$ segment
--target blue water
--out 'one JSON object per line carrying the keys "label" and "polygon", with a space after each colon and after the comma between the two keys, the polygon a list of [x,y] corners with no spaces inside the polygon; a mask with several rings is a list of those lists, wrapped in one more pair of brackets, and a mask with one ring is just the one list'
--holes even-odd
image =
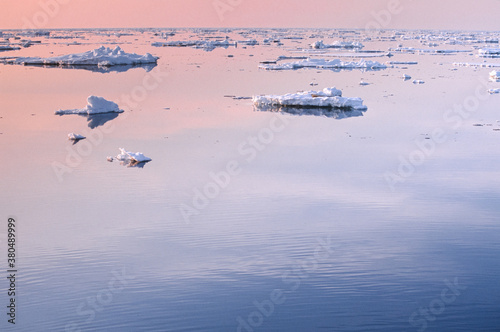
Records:
{"label": "blue water", "polygon": [[[40,38],[42,44],[18,51],[4,52],[2,56],[65,54],[92,49],[106,43],[121,45],[124,51],[161,56],[157,66],[107,72],[78,69],[1,65],[0,70],[0,145],[6,158],[0,165],[1,182],[0,205],[4,220],[15,216],[18,227],[17,317],[15,327],[1,319],[2,330],[33,331],[500,331],[500,273],[499,170],[498,95],[486,96],[465,117],[445,118],[448,111],[474,97],[476,86],[499,87],[500,83],[487,81],[490,68],[455,67],[452,62],[481,62],[475,56],[476,42],[441,47],[471,51],[452,55],[396,54],[389,61],[418,61],[418,65],[402,65],[378,71],[335,71],[312,69],[273,72],[258,69],[258,62],[294,53],[317,39],[307,36],[321,33],[325,40],[335,40],[341,32],[334,30],[273,31],[269,30],[202,31],[180,30],[169,41],[228,35],[231,39],[281,37],[284,45],[262,45],[224,49],[160,48],[151,46],[162,30],[130,31],[133,35],[118,37],[102,31],[84,33],[83,45],[67,46],[67,40]],[[285,93],[334,86],[342,90],[345,96],[362,98],[369,109],[363,113],[340,116],[255,111],[250,100],[225,97]],[[161,83],[134,105],[122,105],[126,112],[114,118],[87,119],[79,116],[54,116],[54,110],[82,107],[91,93],[119,102],[153,73],[166,73]],[[69,153],[85,146],[83,141],[73,145],[65,138],[69,132],[102,135],[102,140],[89,141],[90,151],[58,179],[53,162],[64,164]],[[107,162],[105,157],[117,155],[119,147],[142,152],[154,160],[140,169]],[[362,33],[348,38],[363,41],[366,50],[387,50],[398,45],[426,48],[417,40],[365,40]],[[401,80],[403,72],[426,82],[422,86]],[[0,282],[2,307],[7,305],[7,282]],[[426,36],[429,32],[403,32],[409,36]],[[6,228],[0,230],[2,245],[5,251]],[[303,40],[286,40],[288,34],[304,36]],[[396,182],[388,180],[388,174],[400,176]],[[404,168],[410,158],[416,158],[424,156]],[[55,30],[52,35],[74,33]],[[385,63],[386,57],[369,59]],[[445,138],[436,140],[436,129]],[[105,122],[114,126],[103,132]],[[372,85],[359,86],[361,79]]]}

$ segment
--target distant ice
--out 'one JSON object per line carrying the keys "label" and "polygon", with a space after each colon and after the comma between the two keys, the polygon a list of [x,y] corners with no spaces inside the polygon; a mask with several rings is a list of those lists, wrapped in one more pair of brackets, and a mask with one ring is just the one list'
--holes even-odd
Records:
{"label": "distant ice", "polygon": [[358,42],[354,42],[336,41],[331,44],[326,44],[321,40],[315,42],[311,44],[311,47],[315,49],[325,49],[329,48],[348,49],[360,49],[364,47],[364,45]]}
{"label": "distant ice", "polygon": [[500,48],[484,48],[478,50],[478,56],[481,57],[495,58],[500,57]]}
{"label": "distant ice", "polygon": [[426,82],[422,80],[413,80],[413,82],[411,83],[416,84],[423,84]]}
{"label": "distant ice", "polygon": [[34,57],[20,57],[6,62],[11,63],[25,65],[33,65],[76,66],[88,66],[90,65],[104,67],[126,65],[148,64],[157,63],[158,58],[148,53],[144,55],[140,55],[133,53],[126,53],[118,46],[114,49],[102,46],[102,47],[86,52],[46,58]]}
{"label": "distant ice", "polygon": [[495,89],[491,88],[493,89],[488,89],[487,92],[491,94],[498,94],[500,93],[500,89],[498,88]]}
{"label": "distant ice", "polygon": [[191,47],[196,48],[203,49],[207,51],[211,51],[218,47],[227,48],[231,46],[237,47],[237,42],[230,42],[228,36],[223,40],[196,40],[182,41],[160,42],[153,42],[151,46],[160,47]]}
{"label": "distant ice", "polygon": [[332,108],[364,110],[368,109],[363,103],[362,98],[354,98],[342,97],[342,92],[333,87],[331,88],[326,88],[320,91],[310,91],[281,95],[262,95],[253,97],[253,102],[256,107],[267,107],[271,106],[280,107],[309,107]]}
{"label": "distant ice", "polygon": [[0,51],[6,51],[17,50],[21,49],[21,47],[9,45],[8,44],[6,45],[0,45]]}
{"label": "distant ice", "polygon": [[93,96],[89,96],[87,99],[87,104],[85,108],[79,109],[59,110],[54,113],[57,115],[73,114],[86,115],[90,115],[104,113],[120,113],[125,112],[119,108],[119,106],[115,103],[107,100],[101,97]]}
{"label": "distant ice", "polygon": [[263,64],[259,65],[260,68],[268,70],[290,70],[304,68],[333,69],[383,69],[387,68],[387,66],[376,61],[362,60],[358,62],[346,62],[339,59],[332,60],[308,58],[302,61],[290,62],[281,64],[271,65]]}
{"label": "distant ice", "polygon": [[402,78],[406,81],[411,79],[413,77],[409,76],[411,75],[403,74],[401,78]]}
{"label": "distant ice", "polygon": [[500,63],[477,63],[459,62],[455,62],[454,61],[453,66],[470,67],[481,67],[485,68],[500,67]]}
{"label": "distant ice", "polygon": [[500,71],[493,71],[489,73],[490,77],[491,80],[496,81],[500,81]]}

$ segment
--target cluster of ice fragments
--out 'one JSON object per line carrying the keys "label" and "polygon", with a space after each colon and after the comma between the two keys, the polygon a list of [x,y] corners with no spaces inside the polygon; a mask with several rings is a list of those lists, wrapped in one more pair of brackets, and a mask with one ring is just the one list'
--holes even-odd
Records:
{"label": "cluster of ice fragments", "polygon": [[308,58],[300,61],[290,62],[279,64],[260,64],[259,67],[263,69],[270,70],[290,70],[304,68],[332,69],[386,69],[387,65],[375,61],[363,60],[350,62],[348,61],[343,61],[339,59],[329,60],[312,58]]}

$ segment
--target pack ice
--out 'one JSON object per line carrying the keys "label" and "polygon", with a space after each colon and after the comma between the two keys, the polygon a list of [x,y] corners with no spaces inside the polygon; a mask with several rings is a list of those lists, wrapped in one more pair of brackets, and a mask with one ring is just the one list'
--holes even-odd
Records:
{"label": "pack ice", "polygon": [[273,65],[274,64],[260,64],[259,67],[260,68],[268,70],[289,70],[305,68],[330,69],[386,69],[387,66],[376,61],[363,60],[350,62],[346,62],[339,59],[329,60],[312,58],[308,58],[304,60]]}
{"label": "pack ice", "polygon": [[120,113],[125,112],[119,108],[119,107],[116,103],[107,100],[101,97],[93,96],[89,96],[87,99],[87,104],[85,108],[79,109],[59,110],[54,112],[57,115],[73,114],[88,115],[104,113]]}
{"label": "pack ice", "polygon": [[277,107],[295,107],[299,108],[306,107],[333,108],[344,109],[365,110],[368,108],[363,103],[362,98],[356,98],[342,97],[342,91],[333,87],[329,88],[325,88],[320,91],[310,91],[281,95],[262,95],[253,97],[253,102],[256,107],[268,107],[272,106]]}
{"label": "pack ice", "polygon": [[364,45],[358,42],[354,42],[336,41],[331,44],[326,44],[321,40],[315,42],[311,44],[311,47],[315,49],[324,49],[328,48],[345,49],[360,49],[364,47]]}
{"label": "pack ice", "polygon": [[78,53],[53,57],[44,58],[36,57],[21,57],[8,61],[8,63],[28,65],[55,65],[86,66],[93,65],[106,67],[118,65],[133,65],[157,63],[158,58],[148,53],[144,55],[140,55],[133,53],[127,53],[118,46],[113,49],[102,46],[96,49],[82,53]]}

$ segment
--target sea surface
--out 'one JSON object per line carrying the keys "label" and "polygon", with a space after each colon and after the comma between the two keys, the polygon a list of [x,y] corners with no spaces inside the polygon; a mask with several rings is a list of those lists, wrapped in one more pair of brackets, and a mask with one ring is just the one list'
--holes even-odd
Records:
{"label": "sea surface", "polygon": [[[53,56],[87,51],[104,46],[140,54],[150,53],[159,57],[157,65],[112,68],[70,68],[0,64],[0,193],[1,229],[0,330],[9,331],[500,331],[500,95],[485,92],[500,86],[488,77],[500,59],[478,57],[478,48],[498,47],[499,33],[448,31],[385,31],[298,29],[170,29],[54,30],[42,37],[20,31],[2,31],[12,44],[25,40],[40,41],[32,46],[0,53],[1,61],[20,56]],[[339,88],[346,97],[361,97],[368,109],[363,112],[311,109],[257,109],[249,98],[263,94],[279,95],[331,87]],[[261,61],[276,61],[279,56],[316,58],[357,62],[363,59],[388,64],[386,69],[327,69],[267,70],[258,67]],[[11,216],[16,222],[16,325],[8,324],[7,221]],[[90,117],[53,114],[60,109],[83,108],[92,94],[118,103],[125,113]],[[226,39],[235,46],[209,48],[152,46],[156,42]],[[139,168],[106,161],[118,154],[120,148],[143,153],[153,160]],[[338,40],[363,43],[363,49],[313,49],[309,45],[322,39],[326,45]],[[73,131],[88,138],[73,144],[66,136]],[[258,45],[244,45],[253,38]],[[301,59],[283,59],[278,64]]]}

